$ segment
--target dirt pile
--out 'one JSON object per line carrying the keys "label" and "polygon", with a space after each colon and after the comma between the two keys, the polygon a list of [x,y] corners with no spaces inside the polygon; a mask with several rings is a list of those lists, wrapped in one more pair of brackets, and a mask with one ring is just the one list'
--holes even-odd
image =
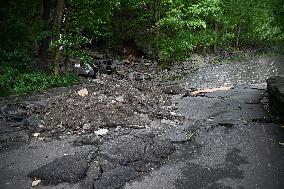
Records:
{"label": "dirt pile", "polygon": [[147,126],[151,120],[164,118],[169,119],[178,119],[178,117],[173,111],[174,108],[171,103],[171,98],[166,92],[163,87],[159,87],[148,83],[131,83],[125,80],[118,80],[108,76],[101,76],[100,79],[93,80],[88,84],[84,84],[71,90],[63,95],[55,101],[50,101],[43,107],[35,108],[29,113],[29,117],[36,117],[41,120],[40,131],[50,136],[57,136],[61,134],[77,134],[92,133],[100,128],[114,128],[118,127],[137,128],[143,128]]}

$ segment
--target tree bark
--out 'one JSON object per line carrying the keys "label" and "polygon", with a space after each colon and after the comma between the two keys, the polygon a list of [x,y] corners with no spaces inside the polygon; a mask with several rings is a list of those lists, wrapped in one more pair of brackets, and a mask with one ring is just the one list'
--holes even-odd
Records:
{"label": "tree bark", "polygon": [[[38,52],[38,60],[37,65],[39,69],[46,70],[48,67],[48,51],[51,39],[51,36],[45,36],[45,38],[41,40]],[[42,18],[44,22],[44,30],[47,32],[50,26],[50,22],[51,16],[50,18],[52,2],[51,0],[43,0],[43,11]]]}
{"label": "tree bark", "polygon": [[[60,39],[60,35],[62,22],[64,10],[64,0],[57,0],[56,9],[54,18],[53,31],[53,42],[59,41]],[[60,54],[60,50],[59,52],[60,45],[56,45],[54,48],[53,53],[53,73],[54,75],[58,75],[59,73],[59,68]]]}
{"label": "tree bark", "polygon": [[236,47],[239,47],[239,43],[241,30],[241,26],[238,26],[237,31],[236,45]]}
{"label": "tree bark", "polygon": [[216,54],[217,53],[217,49],[218,35],[218,23],[215,19],[214,26],[215,33],[214,36],[214,53]]}
{"label": "tree bark", "polygon": [[156,24],[155,22],[157,28],[156,29],[156,51],[158,59],[160,57],[159,52],[159,43],[160,33],[158,25],[158,23],[160,19],[160,4],[161,4],[160,0],[156,0],[155,3],[155,20]]}

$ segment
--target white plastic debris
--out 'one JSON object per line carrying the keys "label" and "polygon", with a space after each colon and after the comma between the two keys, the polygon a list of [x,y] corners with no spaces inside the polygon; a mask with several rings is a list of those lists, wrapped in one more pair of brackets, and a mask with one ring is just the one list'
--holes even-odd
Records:
{"label": "white plastic debris", "polygon": [[82,89],[77,92],[78,96],[79,95],[83,97],[88,95],[88,90],[85,88]]}
{"label": "white plastic debris", "polygon": [[99,136],[104,135],[108,133],[108,129],[100,129],[96,131],[94,131],[95,134]]}
{"label": "white plastic debris", "polygon": [[39,137],[40,135],[40,133],[34,133],[33,136],[35,137]]}
{"label": "white plastic debris", "polygon": [[42,181],[40,180],[34,179],[36,180],[32,181],[32,187],[34,187],[38,185],[40,185],[38,184]]}

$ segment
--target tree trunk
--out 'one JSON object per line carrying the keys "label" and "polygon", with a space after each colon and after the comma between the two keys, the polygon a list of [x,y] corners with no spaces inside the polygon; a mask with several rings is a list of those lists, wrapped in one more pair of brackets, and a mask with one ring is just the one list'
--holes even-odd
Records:
{"label": "tree trunk", "polygon": [[[46,36],[45,38],[41,40],[38,53],[38,60],[37,65],[39,69],[46,70],[48,67],[48,51],[51,39],[51,36]],[[44,30],[47,32],[50,26],[50,18],[52,2],[51,0],[43,0],[43,11],[42,18],[44,22]]]}
{"label": "tree trunk", "polygon": [[[60,36],[62,21],[64,9],[64,0],[57,0],[56,9],[54,18],[53,31],[53,42],[60,40]],[[54,75],[58,75],[59,73],[59,68],[60,54],[60,50],[59,52],[60,45],[58,45],[54,47],[53,56],[53,73]]]}
{"label": "tree trunk", "polygon": [[239,43],[241,30],[241,26],[239,25],[237,29],[237,34],[236,43],[236,47],[239,47]]}
{"label": "tree trunk", "polygon": [[218,23],[215,19],[214,26],[215,33],[214,36],[214,53],[216,54],[217,53],[217,49],[218,35]]}
{"label": "tree trunk", "polygon": [[155,3],[155,20],[156,24],[155,22],[157,28],[156,29],[156,50],[157,56],[159,59],[160,54],[159,56],[159,44],[160,32],[158,27],[158,23],[160,19],[160,4],[161,4],[160,0],[156,0]]}

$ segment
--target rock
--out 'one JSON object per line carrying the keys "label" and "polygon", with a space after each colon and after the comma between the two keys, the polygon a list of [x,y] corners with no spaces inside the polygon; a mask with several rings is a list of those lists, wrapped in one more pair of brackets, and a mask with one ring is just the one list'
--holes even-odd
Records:
{"label": "rock", "polygon": [[82,128],[84,129],[82,130],[89,130],[91,127],[90,123],[85,123],[87,124],[84,124]]}
{"label": "rock", "polygon": [[100,140],[98,136],[94,134],[90,134],[92,135],[87,135],[81,136],[75,139],[73,143],[76,146],[91,145],[98,145],[100,142]]}
{"label": "rock", "polygon": [[1,109],[1,113],[5,115],[3,116],[9,119],[8,120],[16,121],[19,122],[23,120],[24,120],[25,116],[26,116],[27,112],[26,110],[21,108],[17,106],[12,104],[10,104],[3,106]]}
{"label": "rock", "polygon": [[124,96],[120,96],[114,99],[118,102],[124,102],[125,100]]}
{"label": "rock", "polygon": [[276,76],[278,77],[272,77],[267,80],[267,88],[269,99],[269,107],[274,114],[278,116],[284,117],[284,77]]}
{"label": "rock", "polygon": [[45,128],[43,121],[39,118],[39,115],[35,114],[33,114],[29,116],[25,121],[24,125],[30,132],[37,133],[43,132],[45,129]]}
{"label": "rock", "polygon": [[13,115],[23,115],[27,113],[26,111],[14,105],[10,104],[9,104],[7,105],[6,105],[1,108],[1,112],[6,114]]}
{"label": "rock", "polygon": [[98,72],[101,74],[110,74],[114,71],[112,70],[115,70],[115,64],[113,64],[113,60],[109,59],[102,59],[98,60],[94,60],[93,65],[97,67]]}
{"label": "rock", "polygon": [[170,86],[167,86],[162,89],[163,93],[171,95],[176,95],[181,94],[186,92],[184,89],[178,86],[174,85]]}
{"label": "rock", "polygon": [[93,132],[98,136],[106,135],[108,133],[108,129],[100,129],[96,131]]}
{"label": "rock", "polygon": [[139,176],[139,173],[134,170],[133,168],[126,166],[119,166],[107,172],[103,172],[101,179],[94,182],[94,188],[99,189],[114,188],[118,188],[123,187],[125,183]]}
{"label": "rock", "polygon": [[62,182],[75,182],[85,177],[87,171],[89,167],[88,162],[89,164],[89,160],[86,155],[87,154],[77,154],[75,155],[67,155],[60,158],[58,158],[47,164],[35,170],[28,174],[28,177],[33,178],[40,179],[44,185],[50,185],[50,184],[54,185],[58,184]]}
{"label": "rock", "polygon": [[40,135],[40,133],[34,133],[33,136],[35,137],[39,137]]}
{"label": "rock", "polygon": [[0,138],[0,143],[9,142],[27,142],[29,139],[29,134],[27,132],[18,130],[17,128],[12,128],[12,130],[9,130],[9,127],[5,128],[6,127],[1,127]]}

